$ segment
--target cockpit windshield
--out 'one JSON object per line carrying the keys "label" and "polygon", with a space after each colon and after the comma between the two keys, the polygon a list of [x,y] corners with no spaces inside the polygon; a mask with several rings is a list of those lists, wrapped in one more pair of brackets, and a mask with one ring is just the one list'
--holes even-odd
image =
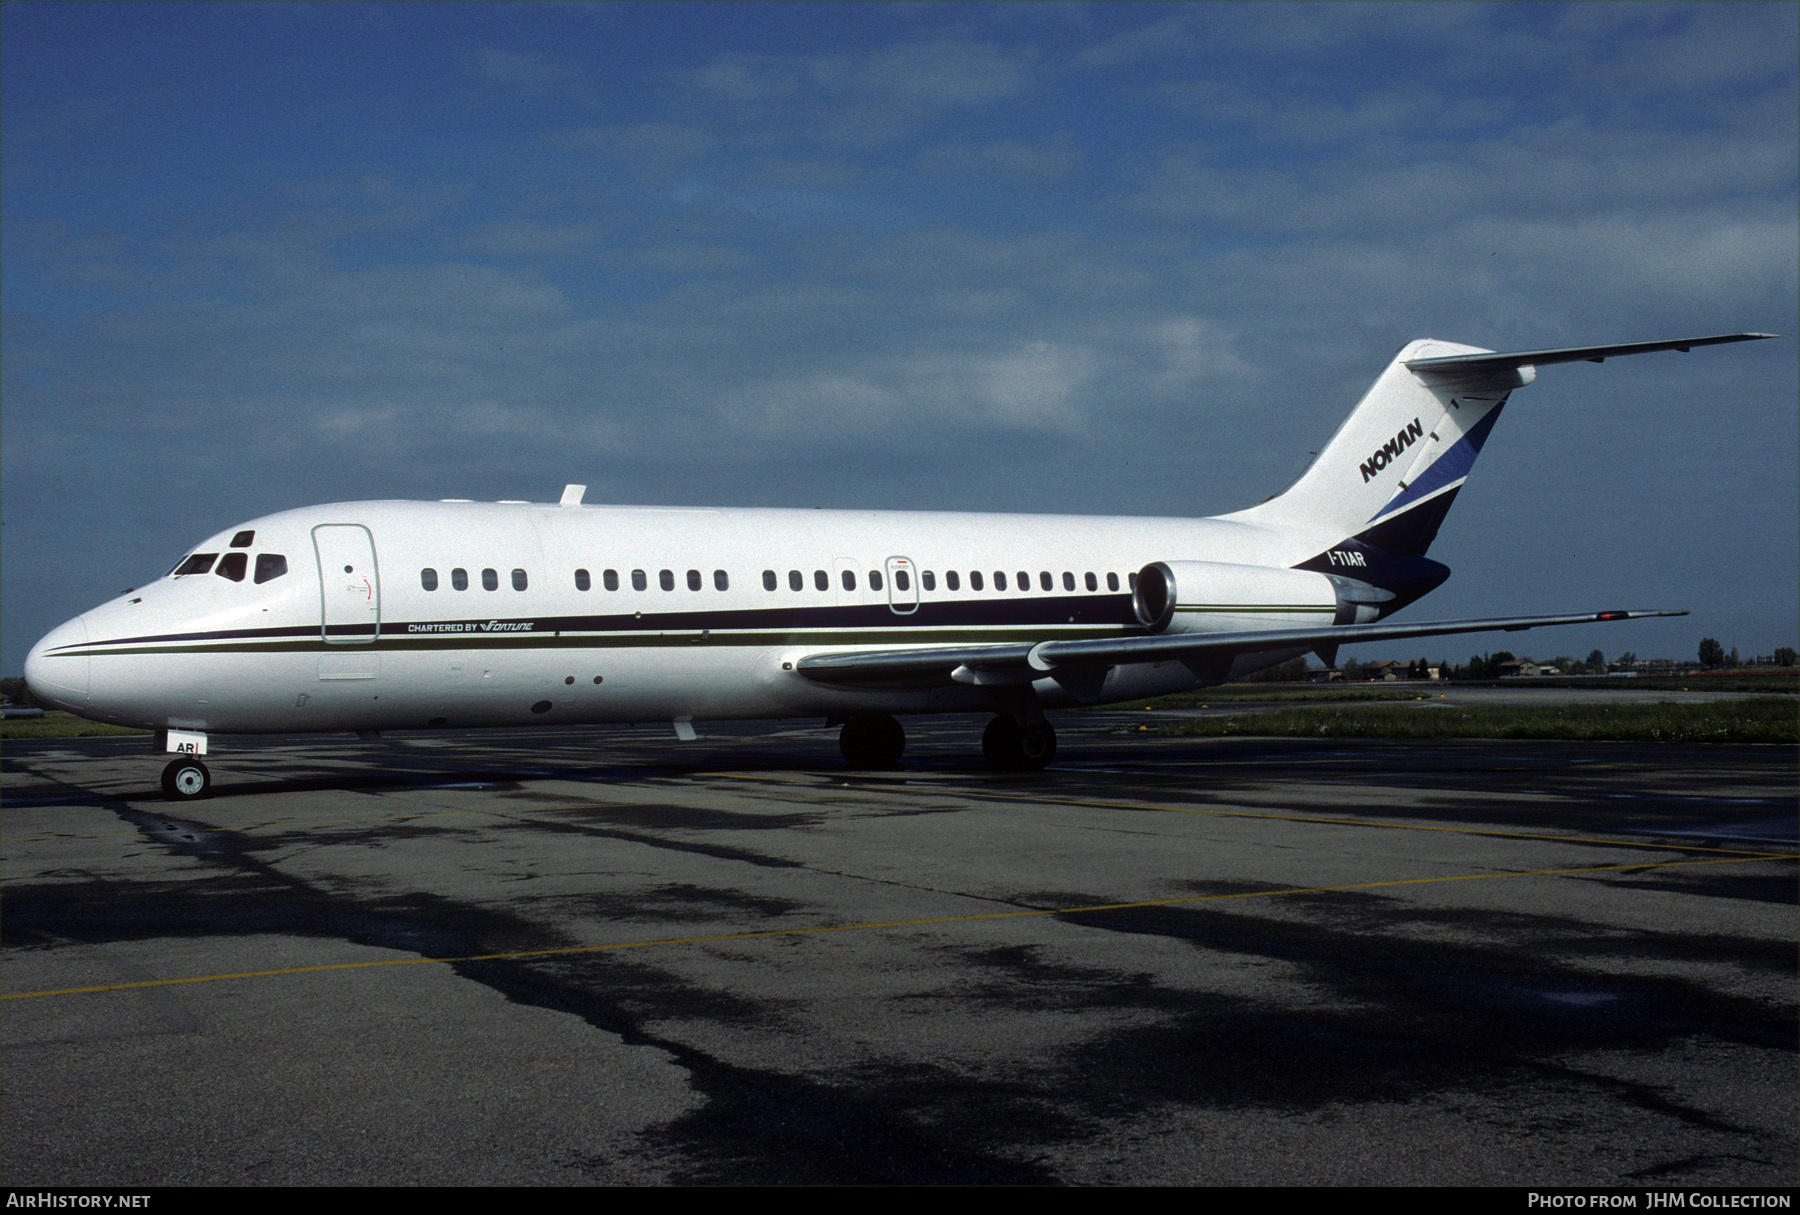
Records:
{"label": "cockpit windshield", "polygon": [[[290,571],[286,555],[275,553],[256,553],[252,567],[250,554],[240,551],[227,552],[222,559],[216,552],[194,553],[184,558],[170,573],[171,577],[206,574],[210,572],[233,582],[242,582],[253,568],[253,581],[258,585],[282,577]],[[250,532],[242,532],[239,536],[249,536]]]}

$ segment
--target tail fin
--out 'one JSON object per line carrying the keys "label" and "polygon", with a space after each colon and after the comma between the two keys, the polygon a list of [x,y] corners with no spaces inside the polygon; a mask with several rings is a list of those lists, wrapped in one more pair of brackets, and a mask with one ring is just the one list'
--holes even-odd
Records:
{"label": "tail fin", "polygon": [[1512,390],[1532,380],[1532,366],[1446,366],[1442,371],[1408,368],[1418,360],[1493,353],[1471,346],[1419,339],[1401,350],[1301,477],[1282,495],[1228,518],[1316,534],[1322,547],[1352,536],[1393,552],[1424,555]]}
{"label": "tail fin", "polygon": [[1421,557],[1429,547],[1512,390],[1533,382],[1537,366],[1574,361],[1604,362],[1605,358],[1767,338],[1772,334],[1742,333],[1663,341],[1498,353],[1445,341],[1417,340],[1403,348],[1301,477],[1282,495],[1226,518],[1297,531],[1316,539],[1321,548],[1352,538],[1393,553]]}

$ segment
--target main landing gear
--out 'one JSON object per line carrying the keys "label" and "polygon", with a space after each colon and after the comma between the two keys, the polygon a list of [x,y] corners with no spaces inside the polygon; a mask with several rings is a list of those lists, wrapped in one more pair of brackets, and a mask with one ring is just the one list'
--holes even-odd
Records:
{"label": "main landing gear", "polygon": [[992,719],[984,732],[982,743],[983,755],[990,764],[998,768],[1010,770],[1035,770],[1044,768],[1053,761],[1056,753],[1056,738],[1053,728],[1042,718],[1024,726],[1017,725],[1010,715],[1002,714]]}
{"label": "main landing gear", "polygon": [[[1042,717],[1021,727],[1009,714],[1002,713],[991,720],[983,734],[982,751],[988,763],[1003,770],[1038,770],[1053,762],[1057,749],[1055,731]],[[904,729],[894,717],[883,714],[860,714],[849,717],[842,725],[839,740],[840,750],[850,767],[858,769],[893,769],[898,763],[906,744]]]}
{"label": "main landing gear", "polygon": [[883,714],[860,714],[849,717],[841,728],[839,741],[841,753],[852,768],[865,769],[890,769],[896,766],[905,747],[905,731],[894,717]]}
{"label": "main landing gear", "polygon": [[211,780],[210,772],[203,762],[190,756],[183,756],[172,761],[162,770],[161,785],[165,796],[171,801],[191,801],[206,797],[210,790]]}

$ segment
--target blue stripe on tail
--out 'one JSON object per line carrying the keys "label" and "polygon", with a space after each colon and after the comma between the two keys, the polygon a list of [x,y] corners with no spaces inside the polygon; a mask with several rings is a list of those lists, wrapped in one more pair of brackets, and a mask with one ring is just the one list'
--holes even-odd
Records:
{"label": "blue stripe on tail", "polygon": [[1504,404],[1496,406],[1402,492],[1391,499],[1370,521],[1375,521],[1401,510],[1467,476],[1486,439],[1503,408]]}

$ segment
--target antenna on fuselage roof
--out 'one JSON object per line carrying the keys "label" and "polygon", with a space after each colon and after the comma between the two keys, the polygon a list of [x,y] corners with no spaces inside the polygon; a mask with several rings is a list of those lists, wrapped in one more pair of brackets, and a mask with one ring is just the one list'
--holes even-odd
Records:
{"label": "antenna on fuselage roof", "polygon": [[578,484],[569,484],[564,487],[559,503],[560,506],[569,507],[581,506],[587,486]]}

